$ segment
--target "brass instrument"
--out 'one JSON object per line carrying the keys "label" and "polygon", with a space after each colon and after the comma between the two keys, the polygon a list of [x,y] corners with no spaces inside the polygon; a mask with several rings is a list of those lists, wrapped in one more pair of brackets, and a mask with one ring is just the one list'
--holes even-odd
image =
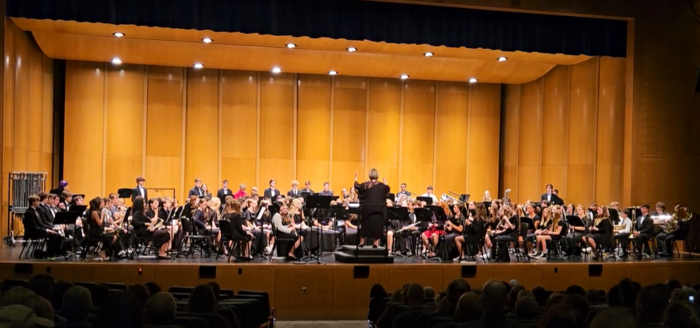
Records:
{"label": "brass instrument", "polygon": [[504,199],[503,197],[502,202],[503,206],[509,206],[510,204],[510,200],[508,196],[511,191],[511,189],[506,189],[504,193]]}
{"label": "brass instrument", "polygon": [[163,220],[159,218],[155,225],[151,225],[148,229],[148,231],[152,232],[159,229],[165,228],[163,224]]}
{"label": "brass instrument", "polygon": [[[676,214],[674,213],[669,223],[667,223],[667,233],[671,233],[676,229],[678,225],[682,224],[686,224],[693,216],[693,211],[687,208],[685,205],[680,204],[675,207]],[[670,222],[673,222],[673,226],[669,225]]]}
{"label": "brass instrument", "polygon": [[627,209],[630,210],[632,215],[632,217],[630,218],[632,222],[631,229],[628,239],[630,239],[630,240],[635,238],[634,233],[634,232],[636,229],[636,216],[638,207],[632,207]]}

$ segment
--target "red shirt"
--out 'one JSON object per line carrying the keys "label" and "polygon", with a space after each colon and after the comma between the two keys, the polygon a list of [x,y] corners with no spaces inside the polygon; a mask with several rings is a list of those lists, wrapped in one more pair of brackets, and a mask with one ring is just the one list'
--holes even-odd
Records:
{"label": "red shirt", "polygon": [[234,199],[238,199],[246,196],[246,195],[245,191],[239,190],[238,192],[233,195]]}

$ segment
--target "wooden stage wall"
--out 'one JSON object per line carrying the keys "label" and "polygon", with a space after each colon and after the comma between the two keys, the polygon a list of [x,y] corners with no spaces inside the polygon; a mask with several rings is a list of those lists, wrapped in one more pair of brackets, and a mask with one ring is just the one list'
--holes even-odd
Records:
{"label": "wooden stage wall", "polygon": [[395,191],[403,181],[412,192],[423,193],[427,185],[433,185],[439,195],[448,191],[480,193],[498,188],[501,85],[370,78],[255,72],[128,65],[116,66],[103,63],[70,61],[66,65],[66,113],[64,178],[70,182],[71,190],[93,197],[135,185],[135,177],[142,175],[147,179],[146,186],[152,188],[167,187],[176,188],[180,199],[200,176],[212,191],[218,189],[223,179],[228,179],[234,190],[241,181],[249,187],[267,188],[269,179],[276,179],[279,190],[288,191],[292,179],[312,181],[312,189],[321,190],[323,181],[329,181],[336,194],[352,184],[355,170],[364,180],[369,169],[375,166]]}
{"label": "wooden stage wall", "polygon": [[[8,173],[15,171],[47,172],[47,187],[51,187],[53,178],[53,61],[43,54],[31,36],[14,25],[11,20],[6,20],[3,16],[4,28],[4,57],[2,89],[3,99],[0,103],[2,123],[0,125],[3,150],[0,171],[2,175],[0,189],[2,200],[2,219],[0,219],[0,235],[5,236],[9,230],[6,217],[8,210]],[[15,233],[19,232],[21,225],[15,224]]]}
{"label": "wooden stage wall", "polygon": [[[271,303],[276,308],[279,319],[366,319],[370,287],[376,283],[382,284],[389,292],[409,283],[418,283],[424,286],[431,286],[437,290],[444,290],[451,280],[462,277],[462,265],[453,264],[375,265],[370,266],[369,275],[366,279],[354,279],[354,267],[350,265],[328,265],[324,266],[281,264],[216,265],[216,279],[200,279],[198,264],[106,264],[84,263],[33,263],[33,274],[49,272],[56,280],[132,283],[144,283],[154,281],[166,289],[172,286],[192,286],[214,280],[224,288],[236,290],[244,289],[263,290],[270,293]],[[690,285],[700,283],[700,262],[684,261],[669,262],[665,261],[653,263],[602,263],[602,272],[597,276],[589,276],[589,264],[525,264],[508,264],[476,265],[476,274],[466,279],[472,287],[482,286],[487,280],[495,278],[507,281],[517,279],[529,289],[539,285],[549,290],[558,291],[575,284],[587,289],[591,288],[607,290],[622,279],[628,277],[644,285],[663,283],[672,277]],[[12,278],[17,279],[28,279],[32,274],[16,275],[14,264],[5,262],[0,265],[0,279]],[[140,267],[143,273],[138,273]]]}
{"label": "wooden stage wall", "polygon": [[[623,167],[625,119],[625,58],[595,57],[580,64],[568,66],[558,66],[541,78],[526,84],[505,86],[504,93],[503,120],[501,146],[502,152],[500,178],[501,190],[512,188],[511,199],[519,204],[530,199],[538,201],[545,190],[545,184],[552,183],[566,202],[587,206],[594,201],[606,205],[613,201],[623,201]],[[664,194],[655,199],[647,199],[648,203],[664,199]]]}

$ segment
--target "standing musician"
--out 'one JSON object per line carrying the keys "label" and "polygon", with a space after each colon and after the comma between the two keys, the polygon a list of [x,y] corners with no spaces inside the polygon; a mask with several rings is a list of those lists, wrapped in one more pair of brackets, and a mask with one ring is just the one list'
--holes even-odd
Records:
{"label": "standing musician", "polygon": [[195,184],[193,188],[189,190],[188,195],[188,197],[197,196],[204,196],[204,193],[201,187],[202,187],[202,182],[201,178],[195,178],[194,182]]}
{"label": "standing musician", "polygon": [[597,252],[595,252],[597,245],[604,247],[610,242],[613,228],[609,218],[609,214],[607,209],[604,205],[597,208],[596,218],[590,227],[590,233],[583,237],[583,241],[589,245],[585,252],[594,252],[593,258],[597,260]]}
{"label": "standing musician", "polygon": [[275,187],[276,185],[276,181],[272,178],[269,182],[269,188],[265,189],[264,192],[264,198],[268,198],[273,200],[274,201],[280,194],[279,189],[278,191]]}
{"label": "standing musician", "polygon": [[301,197],[301,191],[298,189],[299,183],[297,180],[293,180],[291,184],[292,185],[292,189],[287,192],[287,196],[289,196],[295,198]]}
{"label": "standing musician", "polygon": [[296,259],[294,252],[301,244],[304,238],[298,235],[294,226],[294,222],[293,215],[289,211],[288,206],[284,204],[280,206],[279,212],[273,215],[272,221],[276,231],[277,238],[294,240],[293,247],[290,247],[289,251],[286,257],[286,260],[292,260]]}
{"label": "standing musician", "polygon": [[[368,173],[369,181],[358,183],[357,178],[357,172],[355,172],[355,180],[354,187],[358,193],[361,205],[361,215],[362,219],[360,233],[360,242],[359,247],[364,247],[366,238],[373,238],[373,248],[377,248],[380,240],[383,234],[383,228],[385,220],[386,210],[386,195],[390,192],[390,188],[387,184],[384,178],[382,183],[378,181],[378,171],[373,167]],[[328,186],[324,183],[324,189]]]}
{"label": "standing musician", "polygon": [[455,242],[458,250],[459,256],[452,261],[456,262],[460,262],[465,260],[465,255],[464,248],[469,245],[471,252],[467,252],[468,256],[475,256],[478,251],[480,239],[485,235],[485,227],[486,209],[483,203],[481,202],[475,205],[475,211],[473,216],[470,215],[465,222],[465,227],[463,231],[463,235],[455,238]]}
{"label": "standing musician", "polygon": [[145,187],[144,186],[145,182],[145,178],[141,176],[140,176],[136,178],[136,181],[137,185],[132,191],[131,200],[134,201],[136,197],[140,196],[144,199],[148,199],[147,191]]}
{"label": "standing musician", "polygon": [[232,195],[232,191],[228,188],[228,180],[223,180],[222,187],[222,188],[217,191],[217,195],[215,196],[221,200],[225,201],[226,197],[230,195]]}
{"label": "standing musician", "polygon": [[234,194],[234,199],[239,199],[245,197],[246,197],[246,185],[243,183],[242,182],[239,186],[239,191]]}
{"label": "standing musician", "polygon": [[139,236],[151,238],[151,240],[159,246],[159,252],[157,256],[158,259],[171,259],[167,255],[168,242],[170,237],[168,232],[160,229],[156,229],[159,219],[154,215],[149,218],[145,213],[145,203],[143,198],[137,195],[132,206],[132,225],[134,226],[135,232]]}
{"label": "standing musician", "polygon": [[642,254],[642,246],[647,245],[646,252],[650,253],[648,245],[648,241],[653,237],[654,227],[653,221],[649,213],[650,208],[649,204],[641,204],[641,216],[637,218],[637,221],[635,227],[635,231],[633,232],[634,238],[638,252],[637,258],[641,260]]}
{"label": "standing musician", "polygon": [[564,205],[564,202],[554,193],[554,189],[552,184],[547,184],[546,187],[546,193],[542,194],[541,201],[546,201],[550,203],[551,204],[560,205]]}
{"label": "standing musician", "polygon": [[329,182],[324,182],[323,187],[323,189],[320,193],[319,191],[319,196],[333,196],[334,194],[332,190],[330,190],[329,186]]}
{"label": "standing musician", "polygon": [[96,197],[89,202],[89,207],[87,217],[87,235],[94,241],[102,242],[102,248],[98,254],[101,260],[109,260],[106,254],[107,250],[113,250],[111,245],[116,245],[117,237],[112,230],[105,230],[104,214],[102,211],[104,204],[102,197]]}
{"label": "standing musician", "polygon": [[212,198],[212,193],[208,190],[208,186],[206,184],[202,184],[201,191],[202,189],[203,195],[203,196],[208,198]]}
{"label": "standing musician", "polygon": [[314,193],[310,186],[311,186],[311,182],[309,181],[305,181],[305,188],[300,191],[305,192],[311,194],[313,194]]}
{"label": "standing musician", "polygon": [[485,190],[483,198],[484,203],[485,202],[491,202],[492,200],[490,193],[488,190]]}

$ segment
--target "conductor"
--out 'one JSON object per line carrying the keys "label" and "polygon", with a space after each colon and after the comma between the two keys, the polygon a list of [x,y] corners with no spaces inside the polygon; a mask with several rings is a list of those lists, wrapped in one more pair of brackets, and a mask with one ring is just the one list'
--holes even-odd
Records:
{"label": "conductor", "polygon": [[373,238],[373,248],[377,248],[380,240],[383,234],[383,226],[385,221],[386,207],[386,195],[390,192],[390,187],[385,184],[386,180],[383,179],[384,182],[378,182],[378,171],[374,168],[369,171],[369,181],[358,183],[357,178],[357,172],[355,172],[355,180],[354,187],[357,191],[361,205],[360,212],[362,218],[360,232],[360,242],[359,247],[363,247],[365,243],[366,238]]}

